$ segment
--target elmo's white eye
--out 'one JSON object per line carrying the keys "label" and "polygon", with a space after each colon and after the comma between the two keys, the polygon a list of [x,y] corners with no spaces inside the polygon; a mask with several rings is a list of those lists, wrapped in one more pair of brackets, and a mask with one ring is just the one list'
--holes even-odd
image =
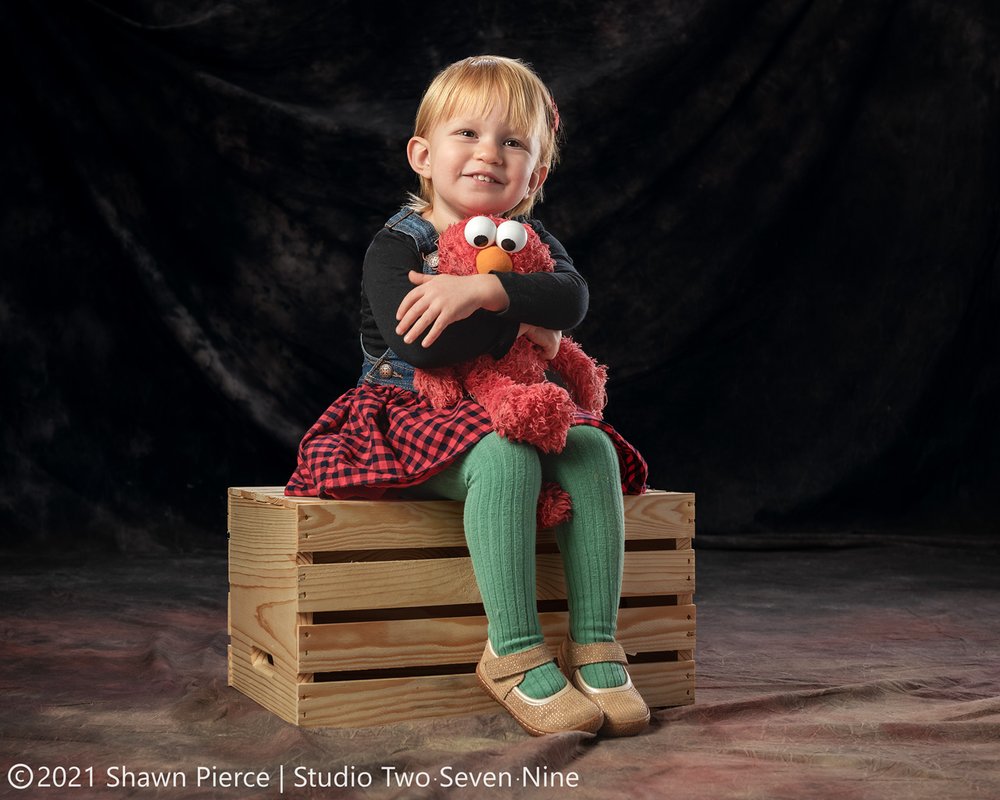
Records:
{"label": "elmo's white eye", "polygon": [[477,248],[483,249],[494,243],[496,239],[497,228],[493,221],[487,217],[483,216],[477,216],[470,219],[466,224],[464,230],[465,239],[471,245]]}
{"label": "elmo's white eye", "polygon": [[498,244],[504,251],[512,253],[518,252],[526,246],[528,238],[527,231],[524,225],[513,220],[507,220],[498,226],[496,234],[496,240]]}

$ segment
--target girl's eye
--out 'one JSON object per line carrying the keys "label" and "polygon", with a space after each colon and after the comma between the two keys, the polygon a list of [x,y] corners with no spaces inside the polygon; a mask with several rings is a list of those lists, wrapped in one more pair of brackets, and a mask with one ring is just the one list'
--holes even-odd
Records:
{"label": "girl's eye", "polygon": [[484,216],[477,216],[470,219],[466,224],[464,230],[465,239],[471,246],[481,249],[488,247],[496,241],[497,231],[497,227],[492,220]]}
{"label": "girl's eye", "polygon": [[513,220],[508,220],[501,223],[496,230],[496,240],[499,246],[505,251],[511,253],[515,253],[520,251],[526,246],[528,238],[527,230],[524,225]]}
{"label": "girl's eye", "polygon": [[505,141],[505,145],[511,147],[520,148],[524,147],[520,140],[514,139],[508,139]]}

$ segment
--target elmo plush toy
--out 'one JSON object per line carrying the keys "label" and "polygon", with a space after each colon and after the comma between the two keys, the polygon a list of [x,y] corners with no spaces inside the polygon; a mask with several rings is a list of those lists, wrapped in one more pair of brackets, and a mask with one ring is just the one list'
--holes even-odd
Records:
{"label": "elmo plush toy", "polygon": [[[578,408],[600,417],[606,402],[606,368],[587,355],[577,343],[564,335],[557,356],[549,362],[526,336],[520,336],[502,359],[486,355],[452,367],[415,371],[414,388],[437,408],[450,407],[468,394],[486,409],[498,434],[512,440],[529,443],[546,453],[559,452],[565,447],[567,434]],[[496,217],[477,216],[451,225],[438,237],[438,274],[463,275],[501,271],[525,273],[552,271],[554,264],[549,249],[529,225]],[[544,505],[555,518],[568,512],[568,498],[560,488],[546,485],[540,505],[540,525]],[[556,373],[562,385],[549,381],[547,373]]]}

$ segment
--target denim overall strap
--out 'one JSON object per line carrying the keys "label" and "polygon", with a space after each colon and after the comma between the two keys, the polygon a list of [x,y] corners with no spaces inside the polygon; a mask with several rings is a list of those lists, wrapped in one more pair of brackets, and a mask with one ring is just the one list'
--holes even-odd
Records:
{"label": "denim overall strap", "polygon": [[[388,385],[413,390],[414,367],[395,354],[391,349],[387,349],[381,356],[376,357],[365,350],[362,336],[362,350],[364,359],[358,385]],[[422,218],[418,212],[404,207],[386,222],[385,227],[404,233],[412,238],[422,259],[422,271],[426,274],[437,274],[437,232],[431,223]]]}
{"label": "denim overall strap", "polygon": [[421,217],[419,213],[412,209],[404,207],[385,223],[385,227],[408,235],[414,240],[416,247],[422,258],[423,264],[422,271],[426,274],[437,274],[437,248],[438,234],[432,224]]}

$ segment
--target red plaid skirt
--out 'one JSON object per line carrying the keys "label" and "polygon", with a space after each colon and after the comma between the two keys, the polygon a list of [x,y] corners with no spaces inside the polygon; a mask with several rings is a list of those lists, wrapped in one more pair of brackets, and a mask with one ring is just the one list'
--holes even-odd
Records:
{"label": "red plaid skirt", "polygon": [[[317,496],[339,499],[380,497],[388,491],[417,484],[446,468],[493,430],[485,410],[472,400],[464,400],[452,408],[437,410],[413,391],[392,386],[362,385],[336,399],[305,435],[299,447],[298,464],[285,489],[286,496]],[[640,494],[646,489],[647,465],[640,453],[605,422],[586,412],[578,411],[574,424],[591,425],[605,431],[611,439],[618,454],[623,493]]]}

